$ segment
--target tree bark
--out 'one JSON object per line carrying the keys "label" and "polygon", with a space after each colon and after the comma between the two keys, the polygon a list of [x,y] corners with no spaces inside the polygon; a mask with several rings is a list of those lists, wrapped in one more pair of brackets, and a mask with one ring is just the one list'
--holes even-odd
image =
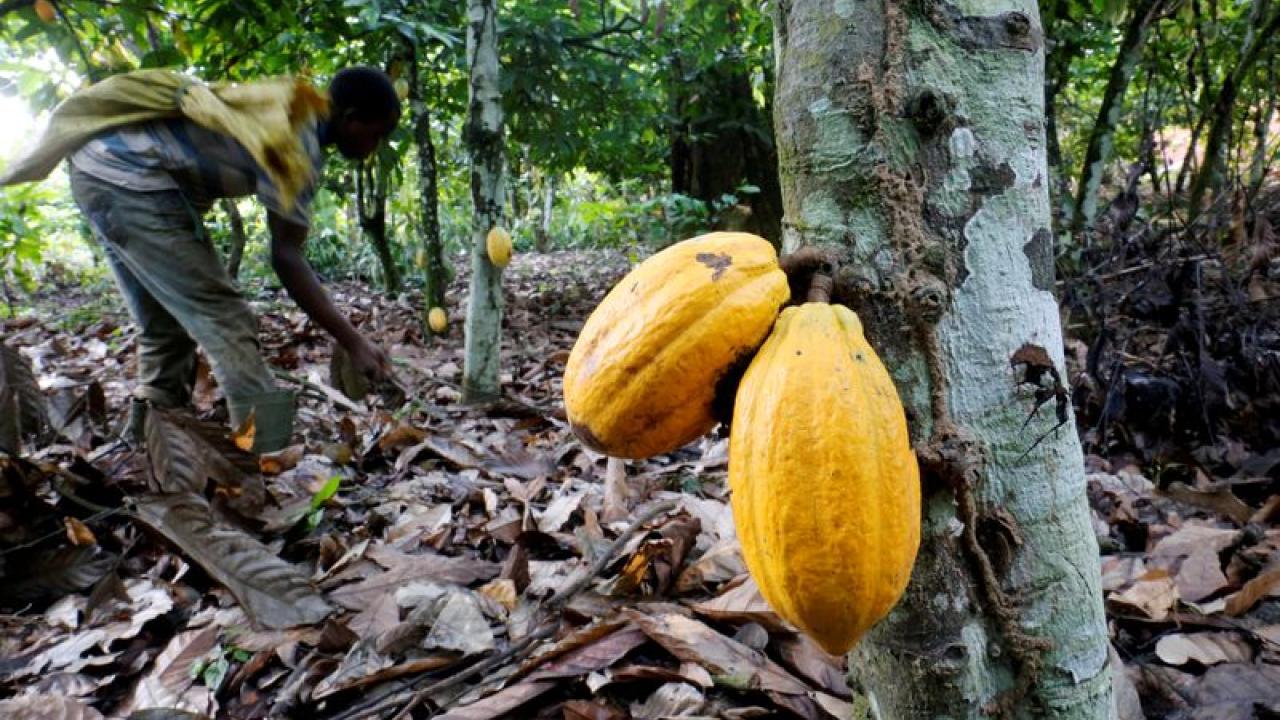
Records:
{"label": "tree bark", "polygon": [[550,233],[557,181],[557,175],[553,173],[546,176],[543,185],[543,199],[542,210],[535,236],[535,248],[538,253],[546,252],[550,245]]}
{"label": "tree bark", "polygon": [[1098,114],[1091,130],[1085,156],[1077,185],[1077,193],[1070,226],[1072,237],[1091,230],[1098,210],[1099,191],[1105,170],[1112,157],[1115,135],[1124,105],[1124,98],[1142,54],[1148,31],[1162,10],[1163,0],[1142,0],[1131,7],[1130,16],[1113,64]]}
{"label": "tree bark", "polygon": [[419,72],[417,45],[409,42],[409,54],[410,82],[409,101],[418,156],[419,188],[420,238],[425,256],[424,279],[424,318],[432,307],[443,307],[449,275],[445,261],[439,222],[439,203],[438,172],[435,146],[432,138],[430,124],[431,116],[423,96],[422,81]]}
{"label": "tree bark", "polygon": [[[844,262],[837,276],[837,297],[858,312],[896,380],[908,410],[925,479],[924,538],[909,590],[897,609],[850,656],[851,679],[883,719],[976,718],[1000,711],[1016,717],[1108,718],[1111,712],[1108,638],[1101,596],[1098,552],[1086,499],[1082,455],[1073,427],[1065,378],[1061,329],[1055,300],[1044,125],[1043,40],[1035,3],[1030,0],[980,0],[959,6],[936,0],[918,3],[784,0],[776,4],[775,41],[779,72],[775,113],[784,204],[783,251],[811,244],[835,249]],[[1056,396],[1037,415],[1032,381]]]}
{"label": "tree bark", "polygon": [[472,273],[465,326],[464,401],[475,403],[494,399],[500,393],[499,380],[502,314],[501,270],[489,261],[486,250],[486,236],[491,228],[500,225],[503,205],[504,120],[499,81],[500,68],[498,55],[495,0],[468,0],[467,51],[470,74],[468,119],[465,134],[471,162],[471,189],[473,202]]}
{"label": "tree bark", "polygon": [[1249,173],[1249,195],[1251,199],[1257,195],[1265,180],[1269,158],[1269,146],[1268,141],[1271,123],[1274,116],[1277,100],[1275,61],[1274,56],[1268,64],[1265,87],[1269,88],[1266,101],[1260,108],[1254,126],[1254,144]]}
{"label": "tree bark", "polygon": [[400,288],[400,274],[386,233],[386,203],[389,179],[384,160],[376,155],[363,163],[356,171],[357,206],[360,225],[374,248],[383,272],[384,288],[390,292],[397,292]]}
{"label": "tree bark", "polygon": [[243,219],[234,200],[225,197],[220,203],[229,220],[231,239],[227,262],[227,271],[233,280],[238,279],[238,274],[241,266],[243,255],[247,240],[247,235]]}

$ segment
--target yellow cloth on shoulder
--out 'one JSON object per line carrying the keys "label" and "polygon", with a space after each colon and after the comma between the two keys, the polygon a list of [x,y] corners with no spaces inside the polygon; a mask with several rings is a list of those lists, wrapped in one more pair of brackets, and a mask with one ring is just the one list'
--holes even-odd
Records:
{"label": "yellow cloth on shoulder", "polygon": [[291,208],[298,194],[311,179],[310,159],[297,133],[303,124],[328,114],[328,99],[306,81],[286,75],[247,83],[203,83],[173,70],[149,69],[113,76],[73,94],[57,106],[41,139],[29,152],[0,172],[0,185],[39,181],[48,176],[61,160],[100,133],[129,124],[151,120],[184,117],[208,129],[232,137],[242,144],[277,187],[285,210]]}

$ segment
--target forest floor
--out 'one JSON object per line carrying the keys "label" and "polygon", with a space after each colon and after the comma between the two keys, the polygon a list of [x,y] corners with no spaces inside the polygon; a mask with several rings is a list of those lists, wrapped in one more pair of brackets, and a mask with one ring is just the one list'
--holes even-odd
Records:
{"label": "forest floor", "polygon": [[[4,718],[193,717],[391,717],[482,718],[853,717],[858,708],[846,685],[843,665],[770,613],[744,569],[726,497],[726,440],[720,434],[651,461],[622,463],[586,450],[573,438],[563,417],[558,377],[586,314],[629,265],[620,253],[564,252],[518,256],[505,275],[504,398],[482,406],[461,405],[462,323],[441,338],[423,338],[415,293],[395,299],[357,285],[337,284],[334,299],[391,353],[409,397],[395,407],[348,400],[329,385],[330,342],[279,292],[256,296],[265,354],[301,394],[295,447],[259,459],[238,451],[224,430],[225,411],[205,365],[197,382],[196,416],[156,415],[143,453],[119,442],[132,370],[133,332],[116,297],[63,288],[41,297],[36,312],[3,323],[3,342],[30,362],[46,409],[47,432],[14,455],[0,454],[0,709]],[[1280,452],[1271,437],[1280,396],[1259,398],[1232,368],[1255,357],[1217,355],[1204,330],[1239,313],[1198,296],[1200,336],[1194,373],[1168,345],[1181,321],[1150,320],[1131,301],[1156,296],[1150,267],[1098,280],[1091,302],[1072,295],[1065,307],[1092,307],[1095,317],[1065,312],[1068,329],[1080,325],[1067,347],[1088,465],[1087,487],[1102,551],[1101,566],[1123,718],[1252,718],[1280,712]],[[1186,425],[1184,383],[1204,388],[1217,356],[1229,422],[1203,411],[1208,434]],[[1264,312],[1249,345],[1280,379],[1280,339]],[[1265,272],[1252,302],[1274,305],[1278,284]],[[1114,308],[1103,334],[1089,334],[1099,308]],[[464,274],[450,290],[451,304],[466,298]],[[9,371],[10,399],[22,380]]]}

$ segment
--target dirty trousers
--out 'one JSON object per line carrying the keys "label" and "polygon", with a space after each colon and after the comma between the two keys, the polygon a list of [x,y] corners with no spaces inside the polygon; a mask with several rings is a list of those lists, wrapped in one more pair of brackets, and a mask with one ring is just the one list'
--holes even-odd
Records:
{"label": "dirty trousers", "polygon": [[214,373],[228,401],[232,424],[238,426],[254,412],[259,451],[269,451],[286,445],[292,424],[292,394],[278,389],[260,352],[255,315],[233,284],[203,228],[199,214],[180,191],[138,192],[116,186],[69,166],[72,194],[104,250],[131,315],[138,327],[136,396],[160,407],[182,407],[190,402],[195,376],[197,342],[205,350]]}

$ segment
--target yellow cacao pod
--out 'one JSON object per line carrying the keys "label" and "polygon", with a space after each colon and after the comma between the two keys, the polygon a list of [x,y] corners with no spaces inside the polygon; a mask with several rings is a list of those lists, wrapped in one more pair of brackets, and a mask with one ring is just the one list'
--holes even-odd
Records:
{"label": "yellow cacao pod", "polygon": [[408,82],[402,78],[394,79],[393,85],[398,99],[405,100],[408,96],[410,88]]}
{"label": "yellow cacao pod", "polygon": [[433,307],[429,310],[428,317],[428,324],[432,332],[439,334],[444,333],[448,325],[448,320],[446,312],[442,307]]}
{"label": "yellow cacao pod", "polygon": [[917,464],[909,440],[904,411],[892,380],[865,337],[858,316],[843,306],[812,302],[785,309],[739,384],[731,429],[729,475],[732,509],[746,564],[766,600],[778,614],[814,638],[826,651],[840,655],[853,647],[865,632],[889,612],[906,588],[919,545],[921,502]]}
{"label": "yellow cacao pod", "polygon": [[39,18],[46,23],[51,23],[55,21],[56,17],[56,12],[54,7],[49,0],[35,0],[34,5],[34,9]]}
{"label": "yellow cacao pod", "polygon": [[509,233],[501,227],[494,227],[488,233],[486,239],[486,249],[488,257],[495,266],[503,269],[509,262],[512,255],[512,242]]}
{"label": "yellow cacao pod", "polygon": [[779,266],[774,248],[765,240],[749,233],[711,233],[672,245],[639,264],[612,289],[587,320],[568,358],[564,379],[565,408],[575,434],[589,447],[616,457],[642,458],[675,450],[709,431],[716,423],[712,408],[719,381],[738,363],[750,357],[769,332],[781,305],[789,298],[788,280]]}

